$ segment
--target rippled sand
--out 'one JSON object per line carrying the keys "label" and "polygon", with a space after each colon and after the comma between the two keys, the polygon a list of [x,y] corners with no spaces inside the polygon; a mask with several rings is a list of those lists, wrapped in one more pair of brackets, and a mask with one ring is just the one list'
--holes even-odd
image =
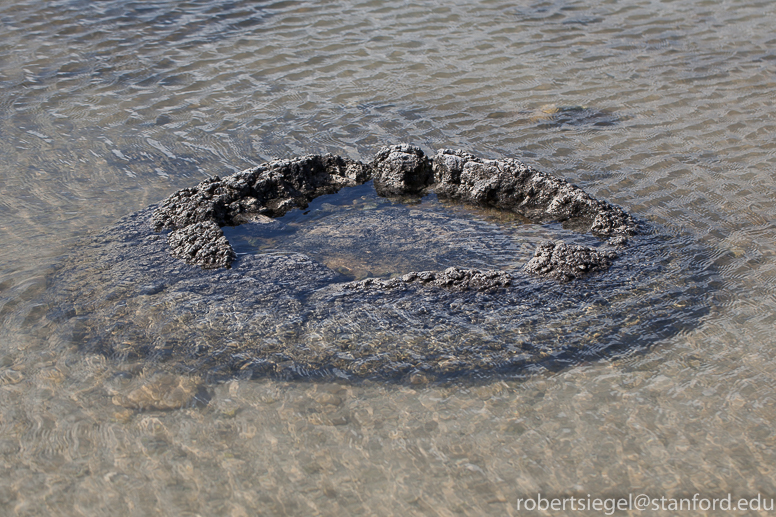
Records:
{"label": "rippled sand", "polygon": [[[776,497],[774,340],[776,209],[773,92],[776,88],[776,54],[772,30],[776,7],[770,2],[537,1],[521,2],[275,2],[9,2],[0,0],[0,357],[0,506],[8,515],[361,515],[510,515],[518,497],[647,493],[654,496]],[[687,235],[711,252],[700,259],[720,273],[721,285],[710,297],[709,316],[695,326],[630,357],[587,363],[556,372],[538,371],[516,380],[439,385],[348,384],[236,379],[213,385],[194,375],[171,379],[161,365],[117,361],[85,353],[46,323],[47,272],[103,227],[211,174],[227,174],[271,158],[325,151],[366,160],[383,144],[405,141],[431,152],[440,147],[464,148],[488,157],[514,157],[573,182],[633,214]]]}

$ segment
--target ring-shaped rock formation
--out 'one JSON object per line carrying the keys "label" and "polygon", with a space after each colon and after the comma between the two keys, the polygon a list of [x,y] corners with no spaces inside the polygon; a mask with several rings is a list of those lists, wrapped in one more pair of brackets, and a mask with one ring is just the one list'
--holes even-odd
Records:
{"label": "ring-shaped rock formation", "polygon": [[[83,348],[123,359],[151,359],[215,377],[241,375],[407,379],[521,374],[530,367],[559,367],[649,345],[693,325],[708,311],[707,296],[715,281],[704,250],[686,238],[634,219],[620,208],[594,198],[572,184],[512,159],[487,160],[459,150],[440,149],[430,160],[418,147],[404,144],[382,148],[368,164],[329,154],[274,161],[223,178],[213,177],[119,221],[62,264],[52,280],[62,331]],[[555,241],[542,243],[520,271],[451,267],[438,271],[417,271],[394,277],[350,281],[304,254],[259,254],[237,257],[221,227],[261,222],[307,206],[314,198],[371,180],[380,196],[422,196],[433,191],[439,198],[514,212],[536,223],[555,223],[599,238],[595,247]]]}

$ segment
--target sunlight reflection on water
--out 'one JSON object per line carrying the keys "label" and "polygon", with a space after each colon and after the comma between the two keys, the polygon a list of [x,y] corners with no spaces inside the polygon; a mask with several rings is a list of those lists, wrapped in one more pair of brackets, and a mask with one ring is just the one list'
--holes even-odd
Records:
{"label": "sunlight reflection on water", "polygon": [[[0,346],[0,502],[18,515],[274,514],[510,514],[518,496],[641,492],[665,496],[691,494],[749,496],[775,493],[773,321],[776,199],[772,176],[776,159],[772,97],[776,82],[772,2],[586,2],[567,0],[513,4],[497,2],[182,2],[0,2]],[[196,375],[178,382],[151,368],[77,352],[46,321],[47,272],[103,227],[211,174],[225,175],[268,159],[325,151],[368,160],[380,145],[406,141],[430,150],[461,147],[487,157],[514,157],[565,178],[640,217],[687,236],[709,253],[697,259],[721,274],[706,321],[658,343],[645,353],[512,380],[437,386],[235,379],[215,385],[202,384]],[[126,400],[157,396],[156,386],[178,390],[182,410],[135,410]]]}

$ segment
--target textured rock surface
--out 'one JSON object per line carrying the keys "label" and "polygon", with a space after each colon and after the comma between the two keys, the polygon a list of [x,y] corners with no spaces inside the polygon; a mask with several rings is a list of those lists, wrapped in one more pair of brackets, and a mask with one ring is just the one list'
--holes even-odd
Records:
{"label": "textured rock surface", "polygon": [[191,264],[197,264],[205,268],[230,267],[235,254],[230,244],[224,235],[220,227],[214,221],[204,221],[189,225],[171,232],[168,239],[172,255]]}
{"label": "textured rock surface", "polygon": [[[503,271],[440,265],[441,271],[416,272],[392,279],[369,279],[355,282],[296,250],[238,255],[228,268],[203,269],[202,265],[225,263],[228,253],[217,227],[272,216],[304,204],[315,194],[368,178],[368,167],[333,157],[308,157],[297,160],[276,162],[174,194],[160,207],[153,206],[122,219],[67,258],[49,281],[50,324],[62,341],[118,360],[202,375],[203,380],[268,375],[286,378],[333,377],[431,381],[452,376],[521,375],[533,368],[559,368],[613,354],[627,347],[643,347],[695,324],[706,314],[713,276],[707,252],[696,243],[643,225],[606,272],[583,281],[557,282],[577,273],[602,270],[612,258],[607,252],[561,244],[540,248],[528,271],[519,269],[521,247],[502,236],[517,227],[505,226],[490,235],[500,241]],[[454,244],[438,257],[462,257],[455,252],[475,242],[476,227],[451,220],[449,204],[440,204],[440,212],[425,212],[415,205],[401,213],[399,202],[375,217],[374,211],[348,203],[350,226],[336,219],[328,226],[313,218],[303,240],[315,248],[337,239],[344,250],[357,248],[372,237],[423,239],[427,248],[444,241]],[[474,194],[493,191],[486,177],[468,184],[467,176],[483,164],[460,153],[442,155],[473,165],[440,169],[440,183],[464,200],[511,199],[503,186],[518,182],[512,173],[499,178],[495,198]],[[154,384],[122,392],[117,402],[131,408],[158,407],[159,391]],[[169,407],[187,403],[190,390],[172,384]],[[547,228],[525,225],[536,245],[546,238]],[[464,252],[477,255],[497,241],[481,241]],[[591,237],[561,229],[567,239],[584,244]],[[179,252],[195,258],[188,264],[171,254],[168,238]],[[543,221],[551,202],[535,204]],[[578,214],[592,227],[587,211],[567,212],[572,220]],[[404,220],[411,232],[396,231],[398,219]],[[254,227],[283,226],[277,222]],[[337,236],[340,230],[356,237]],[[413,250],[408,241],[400,249]]]}
{"label": "textured rock surface", "polygon": [[488,291],[509,286],[512,281],[512,276],[507,272],[496,270],[488,270],[482,271],[474,269],[464,269],[456,267],[451,267],[439,272],[431,271],[413,272],[406,274],[399,278],[394,278],[386,280],[374,278],[370,278],[360,281],[343,284],[343,288],[359,290],[370,289],[391,289],[400,288],[407,284],[414,283],[425,286],[443,287],[452,290],[464,290],[473,289],[481,291]]}
{"label": "textured rock surface", "polygon": [[399,144],[382,148],[376,155],[371,164],[374,170],[373,176],[375,188],[378,194],[384,196],[391,196],[407,194],[414,195],[423,193],[424,189],[433,181],[433,172],[429,160],[420,148],[406,144]]}
{"label": "textured rock surface", "polygon": [[[294,208],[305,208],[311,200],[321,195],[335,193],[342,187],[360,185],[372,177],[378,194],[384,196],[419,195],[432,189],[438,196],[515,212],[536,222],[559,221],[608,240],[612,246],[625,246],[628,238],[637,233],[637,222],[621,209],[591,197],[579,188],[551,175],[537,171],[515,159],[485,160],[460,150],[440,149],[431,162],[420,148],[405,143],[381,148],[369,165],[333,155],[311,155],[293,160],[278,160],[225,177],[205,180],[195,187],[183,189],[166,198],[153,213],[152,226],[156,231],[173,230],[168,237],[171,254],[191,264],[207,268],[229,267],[236,254],[218,227],[237,225],[264,217],[279,217]],[[564,266],[560,262],[576,255],[556,253],[552,269],[546,266],[527,269],[534,274],[559,279],[579,278],[582,265],[572,262]],[[589,271],[603,271],[611,261],[601,261]]]}
{"label": "textured rock surface", "polygon": [[[229,265],[231,245],[227,251],[220,239],[224,236],[210,230],[213,224],[218,226],[237,225],[260,216],[279,217],[294,208],[305,208],[312,199],[321,195],[334,193],[343,187],[361,184],[370,178],[370,169],[360,162],[328,154],[324,155],[311,155],[292,160],[278,160],[222,178],[216,177],[207,179],[195,187],[179,190],[163,201],[153,214],[152,225],[155,230],[180,230],[199,223],[213,223],[191,228],[182,233],[171,233],[168,240],[172,254],[191,264],[209,268]],[[203,253],[191,253],[192,246],[197,246]]]}
{"label": "textured rock surface", "polygon": [[582,277],[596,271],[603,271],[609,268],[612,260],[617,259],[617,254],[612,251],[601,251],[588,247],[576,245],[570,246],[562,242],[548,242],[538,247],[533,258],[525,265],[525,270],[531,273],[561,281],[568,281]]}
{"label": "textured rock surface", "polygon": [[575,227],[602,237],[633,235],[637,233],[637,222],[621,209],[605,202],[594,199],[581,189],[549,174],[538,171],[514,159],[486,160],[460,150],[440,149],[433,159],[434,191],[440,196],[516,212],[536,222],[555,221],[572,221]]}

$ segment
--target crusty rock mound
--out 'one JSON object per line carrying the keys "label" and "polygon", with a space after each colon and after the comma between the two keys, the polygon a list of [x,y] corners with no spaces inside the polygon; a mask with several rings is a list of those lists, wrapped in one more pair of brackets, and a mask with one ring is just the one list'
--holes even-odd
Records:
{"label": "crusty rock mound", "polygon": [[413,272],[406,274],[399,278],[394,278],[386,280],[374,278],[369,278],[359,281],[343,284],[344,289],[358,290],[377,289],[393,289],[401,287],[407,284],[442,287],[452,290],[469,290],[488,291],[509,286],[512,281],[511,275],[507,272],[496,270],[481,270],[450,267],[443,271],[431,271]]}
{"label": "crusty rock mound", "polygon": [[[238,225],[260,216],[279,217],[294,208],[305,208],[312,199],[321,195],[335,193],[343,187],[362,184],[370,178],[370,169],[363,163],[338,156],[329,155],[311,155],[292,160],[277,160],[222,178],[212,177],[191,188],[179,190],[164,200],[153,213],[152,226],[155,230],[182,230],[199,223],[212,223],[204,226],[194,226],[182,233],[173,231],[168,238],[171,253],[190,264],[205,267],[228,267],[234,254],[233,250],[221,233],[212,231],[212,226]],[[192,253],[193,238],[199,250],[219,250],[217,260],[211,252]],[[195,238],[194,234],[205,229],[209,230]]]}
{"label": "crusty rock mound", "polygon": [[593,272],[606,270],[610,267],[611,261],[617,258],[617,254],[612,251],[599,251],[593,248],[576,245],[570,246],[562,242],[546,242],[538,247],[533,257],[526,265],[524,269],[529,272],[539,276],[549,277],[562,282],[568,281],[585,276]]}
{"label": "crusty rock mound", "polygon": [[[417,194],[432,189],[438,196],[515,212],[537,222],[555,221],[571,223],[576,228],[607,239],[611,246],[625,246],[629,237],[637,233],[637,222],[620,208],[594,198],[579,188],[564,180],[536,170],[515,159],[487,160],[461,150],[439,149],[431,162],[431,176],[428,170],[429,162],[419,148],[403,144],[381,148],[373,161],[376,191],[381,195]],[[606,270],[617,255],[613,252],[599,252],[591,248],[571,247],[560,243],[541,245],[525,270],[535,275],[566,281],[584,276],[592,272]]]}
{"label": "crusty rock mound", "polygon": [[381,148],[371,163],[374,170],[373,174],[375,189],[380,196],[393,196],[405,194],[421,194],[433,180],[433,172],[429,160],[420,148],[406,144],[399,144]]}
{"label": "crusty rock mound", "polygon": [[433,159],[434,191],[440,196],[513,211],[537,222],[573,220],[580,227],[600,237],[627,236],[636,234],[636,221],[621,209],[606,202],[594,199],[581,189],[564,180],[536,170],[515,159],[485,160],[460,150],[440,149]]}
{"label": "crusty rock mound", "polygon": [[[433,190],[438,196],[515,212],[537,222],[555,221],[568,222],[575,228],[609,240],[610,245],[623,247],[629,237],[637,233],[637,222],[620,208],[593,198],[579,188],[566,181],[536,170],[514,159],[486,160],[460,150],[440,149],[431,161],[419,147],[405,144],[382,147],[369,164],[333,155],[311,155],[292,160],[277,160],[223,178],[213,177],[194,187],[181,190],[166,198],[153,213],[152,226],[155,231],[172,230],[168,237],[171,254],[190,264],[208,268],[229,267],[236,254],[219,228],[228,225],[237,225],[264,217],[280,217],[293,208],[306,208],[311,200],[320,195],[336,193],[342,187],[359,185],[373,177],[376,191],[382,196],[421,195]],[[584,252],[575,248],[549,248],[545,245],[539,248],[526,271],[536,275],[566,281],[608,268],[616,254],[601,255],[591,248]],[[416,273],[416,280],[426,282],[424,275],[435,275],[433,285],[486,289],[493,287],[480,276],[456,270],[463,277],[451,279],[446,271]],[[387,281],[376,281],[381,286]]]}
{"label": "crusty rock mound", "polygon": [[204,221],[188,225],[183,228],[171,232],[168,239],[172,255],[189,263],[199,264],[206,269],[230,267],[235,257],[235,253],[220,227],[214,221]]}

